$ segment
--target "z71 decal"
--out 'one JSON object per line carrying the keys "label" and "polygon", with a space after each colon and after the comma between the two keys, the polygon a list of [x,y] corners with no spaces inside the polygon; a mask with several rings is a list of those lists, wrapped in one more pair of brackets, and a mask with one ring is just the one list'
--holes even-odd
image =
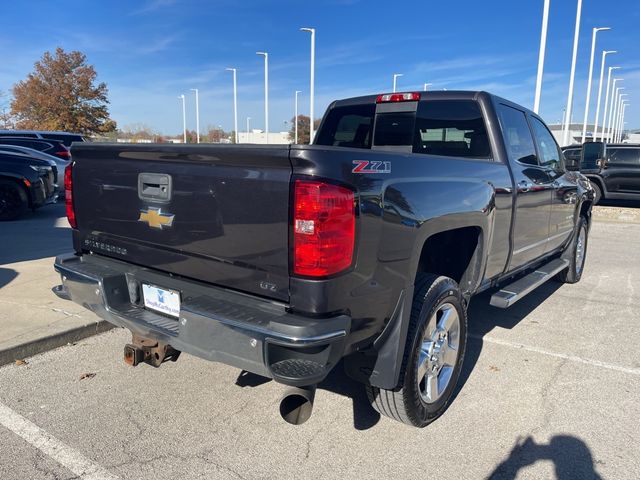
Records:
{"label": "z71 decal", "polygon": [[374,161],[358,160],[354,160],[351,162],[355,165],[352,170],[352,173],[366,174],[385,173],[391,173],[391,161]]}

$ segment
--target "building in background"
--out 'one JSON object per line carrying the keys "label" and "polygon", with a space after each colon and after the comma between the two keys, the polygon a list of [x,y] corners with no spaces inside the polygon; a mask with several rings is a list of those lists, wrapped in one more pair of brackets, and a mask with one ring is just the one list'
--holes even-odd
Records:
{"label": "building in background", "polygon": [[625,143],[629,143],[640,144],[640,129],[636,130],[630,131],[626,133],[626,137],[624,141]]}
{"label": "building in background", "polygon": [[[569,125],[570,130],[569,133],[570,145],[582,143],[582,138],[583,124],[573,123]],[[549,124],[548,126],[559,145],[564,146],[562,143],[563,139],[563,124]],[[590,143],[593,139],[594,124],[588,124],[585,141]],[[599,126],[597,130],[601,130]]]}
{"label": "building in background", "polygon": [[238,142],[241,144],[245,143],[260,144],[286,144],[293,143],[288,132],[270,132],[268,135],[268,141],[265,133],[259,129],[254,129],[249,132],[238,132]]}

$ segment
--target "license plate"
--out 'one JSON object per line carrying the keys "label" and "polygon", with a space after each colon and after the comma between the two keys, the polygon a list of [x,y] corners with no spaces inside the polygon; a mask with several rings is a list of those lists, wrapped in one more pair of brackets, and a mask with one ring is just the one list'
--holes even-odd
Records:
{"label": "license plate", "polygon": [[142,284],[144,303],[145,307],[174,317],[179,317],[180,313],[180,293],[175,291],[161,288],[147,284]]}

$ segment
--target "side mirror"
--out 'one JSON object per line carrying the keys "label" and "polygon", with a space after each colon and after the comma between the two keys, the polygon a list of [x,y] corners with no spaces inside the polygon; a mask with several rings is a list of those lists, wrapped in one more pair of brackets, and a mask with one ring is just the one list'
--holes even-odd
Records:
{"label": "side mirror", "polygon": [[606,157],[605,144],[602,142],[590,142],[583,144],[582,151],[581,150],[580,169],[582,171],[596,171],[603,168],[602,160]]}

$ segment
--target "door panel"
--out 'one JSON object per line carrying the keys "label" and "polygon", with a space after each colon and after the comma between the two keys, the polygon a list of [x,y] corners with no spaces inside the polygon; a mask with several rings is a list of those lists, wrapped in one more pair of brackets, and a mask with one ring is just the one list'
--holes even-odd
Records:
{"label": "door panel", "polygon": [[545,247],[545,253],[555,250],[567,241],[573,230],[575,206],[577,198],[577,182],[569,180],[575,176],[566,176],[562,153],[553,136],[544,123],[535,117],[530,116],[531,125],[537,147],[539,162],[546,172],[551,182],[552,192],[549,228],[549,239]]}
{"label": "door panel", "polygon": [[636,147],[611,147],[607,149],[607,159],[602,174],[608,193],[633,194],[640,194],[640,149]]}
{"label": "door panel", "polygon": [[539,257],[544,253],[549,234],[549,224],[551,207],[552,181],[546,170],[539,165],[531,132],[524,112],[506,105],[500,104],[497,109],[513,174],[516,187],[516,200],[515,217],[513,231],[513,251],[509,267],[512,270]]}

